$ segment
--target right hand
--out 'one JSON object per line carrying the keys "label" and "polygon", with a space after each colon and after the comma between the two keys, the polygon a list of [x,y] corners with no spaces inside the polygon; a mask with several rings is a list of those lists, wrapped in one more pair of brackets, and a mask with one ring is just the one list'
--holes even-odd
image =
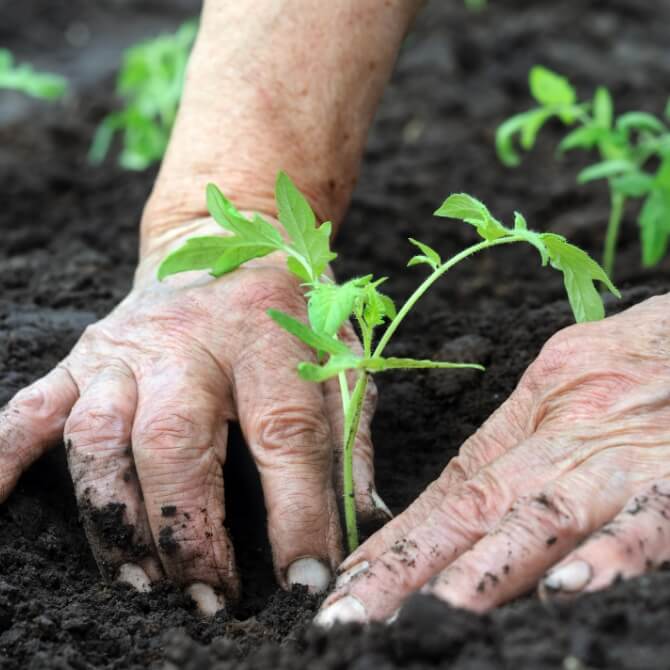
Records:
{"label": "right hand", "polygon": [[[341,442],[342,424],[337,384],[317,385],[298,378],[296,364],[313,356],[305,346],[274,323],[265,313],[270,306],[307,319],[303,290],[277,254],[259,259],[220,279],[189,273],[158,283],[156,268],[166,251],[152,253],[141,262],[132,291],[107,317],[87,329],[71,352],[52,372],[17,394],[0,414],[0,500],[5,500],[26,468],[51,446],[64,439],[76,496],[90,545],[103,575],[131,582],[142,591],[164,575],[187,588],[204,612],[212,613],[237,596],[239,585],[232,546],[225,529],[223,466],[229,422],[238,420],[261,477],[277,581],[285,588],[300,582],[314,591],[324,590],[341,558],[341,535],[336,497],[340,479],[333,474],[334,448]],[[388,518],[374,487],[369,425],[375,401],[369,397],[355,451],[356,504],[363,518]],[[186,222],[191,234],[211,234],[212,221]],[[351,327],[343,336],[356,339]]]}

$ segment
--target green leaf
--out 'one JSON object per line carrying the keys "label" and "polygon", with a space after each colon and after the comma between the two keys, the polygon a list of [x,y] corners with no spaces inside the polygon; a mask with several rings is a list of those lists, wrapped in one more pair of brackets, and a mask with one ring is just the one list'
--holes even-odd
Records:
{"label": "green leaf", "polygon": [[326,283],[316,283],[308,294],[308,312],[310,325],[314,331],[332,336],[337,334],[343,324],[352,314],[355,300],[362,290],[356,284],[356,279],[341,285]]}
{"label": "green leaf", "polygon": [[480,236],[486,240],[491,241],[509,234],[506,228],[496,219],[492,216],[488,209],[482,202],[467,194],[461,193],[449,196],[434,214],[439,217],[459,219],[476,227]]}
{"label": "green leaf", "polygon": [[617,129],[624,131],[645,131],[655,133],[662,133],[666,131],[665,125],[653,115],[645,112],[630,112],[622,115],[617,119]]}
{"label": "green leaf", "polygon": [[617,177],[611,178],[611,186],[614,191],[630,197],[640,197],[651,191],[654,186],[654,178],[646,173],[640,171],[634,172]]}
{"label": "green leaf", "polygon": [[248,261],[266,256],[275,251],[277,247],[266,244],[259,244],[236,237],[225,238],[227,244],[224,252],[217,260],[211,268],[211,274],[216,277],[224,275],[235,270]]}
{"label": "green leaf", "polygon": [[515,137],[523,129],[527,122],[529,117],[534,114],[536,110],[531,110],[512,117],[503,122],[498,128],[496,132],[496,148],[497,154],[502,163],[509,167],[517,167],[521,162],[521,158],[515,147]]}
{"label": "green leaf", "polygon": [[305,362],[299,364],[298,369],[300,376],[307,381],[322,382],[334,377],[341,373],[352,369],[363,370],[373,373],[401,369],[473,369],[482,371],[486,368],[478,364],[459,363],[391,357],[387,358],[378,357],[368,358],[361,358],[350,356],[332,356],[323,366]]}
{"label": "green leaf", "polygon": [[520,134],[520,145],[524,150],[529,151],[534,147],[537,135],[543,126],[554,114],[551,110],[539,109],[528,114]]}
{"label": "green leaf", "polygon": [[559,152],[565,152],[577,148],[589,150],[595,147],[602,136],[603,132],[602,129],[592,125],[580,127],[572,131],[562,139],[558,147]]}
{"label": "green leaf", "polygon": [[30,65],[25,63],[15,66],[11,52],[5,49],[0,49],[0,89],[14,90],[30,96],[47,100],[55,100],[62,97],[67,91],[68,87],[67,79],[59,75],[37,71]]}
{"label": "green leaf", "polygon": [[656,188],[649,195],[645,201],[641,210],[638,222],[641,230],[642,260],[644,267],[650,267],[655,265],[665,256],[670,238],[670,192],[666,189]]}
{"label": "green leaf", "polygon": [[396,314],[395,306],[392,300],[387,296],[378,291],[376,287],[379,283],[375,283],[365,287],[361,295],[360,303],[357,307],[357,310],[368,327],[372,329],[382,324],[385,319],[393,319]]}
{"label": "green leaf", "polygon": [[298,368],[298,372],[301,377],[307,381],[316,382],[323,382],[351,369],[358,369],[361,359],[352,355],[336,355],[330,357],[328,361],[322,365],[317,365],[312,363],[304,362],[299,363]]}
{"label": "green leaf", "polygon": [[199,237],[188,239],[184,245],[166,257],[158,268],[158,279],[162,280],[169,275],[187,271],[208,269],[212,268],[221,255],[225,252],[227,245],[227,238],[213,236],[209,237]]}
{"label": "green leaf", "polygon": [[408,263],[408,267],[422,263],[430,265],[434,270],[442,264],[441,256],[432,248],[428,245],[409,237],[409,241],[423,252],[423,255],[419,255],[412,257]]}
{"label": "green leaf", "polygon": [[582,184],[591,181],[606,178],[611,178],[637,170],[635,164],[627,160],[621,159],[612,159],[599,162],[584,169],[578,175],[578,182]]}
{"label": "green leaf", "polygon": [[582,322],[598,320],[604,317],[604,308],[601,296],[595,286],[593,281],[600,281],[616,296],[620,298],[620,294],[600,265],[581,249],[569,243],[559,236],[548,233],[542,235],[542,239],[549,253],[551,265],[564,274],[564,283],[575,319],[578,323]]}
{"label": "green leaf", "polygon": [[327,266],[337,255],[330,250],[331,223],[326,222],[317,228],[315,215],[307,201],[284,172],[279,172],[276,184],[276,198],[279,214],[279,219],[291,239],[291,246],[301,259],[290,264],[290,269],[306,282],[315,282],[323,274]]}
{"label": "green leaf", "polygon": [[528,229],[527,222],[524,216],[519,212],[515,212],[514,229],[516,231],[527,231]]}
{"label": "green leaf", "polygon": [[530,70],[529,81],[530,89],[533,96],[539,103],[545,106],[572,105],[576,102],[576,92],[568,80],[564,77],[542,66],[535,66]]}
{"label": "green leaf", "polygon": [[303,342],[317,351],[322,351],[332,355],[347,356],[354,356],[348,347],[342,342],[324,334],[314,332],[305,324],[287,314],[270,308],[267,312],[270,317],[283,328],[291,334],[298,338]]}
{"label": "green leaf", "polygon": [[375,357],[376,358],[363,359],[358,363],[359,367],[371,372],[378,372],[399,369],[472,369],[484,371],[484,367],[478,364],[468,363],[454,363],[450,362],[391,357],[387,358]]}
{"label": "green leaf", "polygon": [[600,128],[609,129],[612,127],[613,113],[613,104],[610,92],[605,87],[598,87],[595,93],[593,103],[593,114],[595,122]]}

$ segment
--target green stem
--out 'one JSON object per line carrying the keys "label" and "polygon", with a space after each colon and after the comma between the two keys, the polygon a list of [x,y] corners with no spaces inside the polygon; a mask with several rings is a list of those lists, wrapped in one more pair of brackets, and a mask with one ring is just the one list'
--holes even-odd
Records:
{"label": "green stem", "polygon": [[349,410],[345,416],[345,435],[343,447],[343,502],[347,542],[350,554],[358,547],[359,541],[356,517],[355,494],[353,471],[353,454],[355,441],[358,431],[368,380],[368,373],[361,373],[354,388],[349,405]]}
{"label": "green stem", "polygon": [[457,254],[437,268],[412,294],[406,301],[393,320],[387,327],[374,352],[373,357],[379,357],[402,321],[418,301],[438,279],[455,265],[482,250],[495,246],[524,241],[523,239],[515,237],[503,237],[492,241],[486,240],[470,247]]}
{"label": "green stem", "polygon": [[608,276],[612,279],[614,267],[616,250],[621,222],[622,222],[626,198],[623,194],[610,190],[611,204],[611,209],[605,241],[603,256],[603,267]]}

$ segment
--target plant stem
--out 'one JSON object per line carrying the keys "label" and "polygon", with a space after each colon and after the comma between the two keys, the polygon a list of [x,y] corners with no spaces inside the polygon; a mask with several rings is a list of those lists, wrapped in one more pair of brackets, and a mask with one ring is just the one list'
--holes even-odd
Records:
{"label": "plant stem", "polygon": [[454,256],[440,266],[430,275],[424,281],[412,294],[406,301],[393,320],[387,327],[374,352],[373,357],[379,357],[402,321],[418,301],[435,282],[444,274],[454,266],[463,260],[485,249],[495,246],[524,241],[523,239],[515,237],[504,237],[490,241],[486,240],[471,246]]}
{"label": "plant stem", "polygon": [[623,194],[615,192],[610,188],[611,210],[606,235],[603,256],[603,267],[610,279],[613,275],[616,250],[618,240],[619,232],[624,210],[626,198]]}
{"label": "plant stem", "polygon": [[356,517],[355,492],[353,473],[353,453],[355,441],[358,431],[368,380],[368,375],[365,371],[359,375],[350,399],[349,410],[345,416],[345,432],[342,457],[343,461],[343,503],[348,550],[351,554],[358,546],[359,541]]}

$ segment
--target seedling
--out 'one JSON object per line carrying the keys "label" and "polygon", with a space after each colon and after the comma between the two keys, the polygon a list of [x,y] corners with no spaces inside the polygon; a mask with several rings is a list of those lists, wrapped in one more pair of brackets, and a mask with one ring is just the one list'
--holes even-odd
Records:
{"label": "seedling", "polygon": [[37,71],[30,65],[25,63],[17,65],[11,52],[5,49],[0,49],[0,89],[14,90],[33,97],[49,100],[55,100],[61,98],[66,93],[68,88],[66,79],[59,75]]}
{"label": "seedling", "polygon": [[[530,70],[529,82],[531,93],[540,106],[510,118],[498,128],[496,141],[497,151],[502,162],[509,166],[517,166],[521,159],[515,147],[515,139],[525,151],[531,149],[541,128],[549,119],[556,118],[566,126],[578,126],[564,137],[558,148],[559,153],[576,149],[598,152],[600,160],[580,172],[577,178],[579,184],[606,178],[610,189],[611,208],[603,255],[603,267],[610,276],[613,272],[618,236],[628,198],[644,198],[638,220],[640,228],[643,266],[649,267],[658,263],[665,255],[670,237],[670,129],[653,114],[637,111],[625,113],[615,118],[611,94],[605,87],[598,87],[591,101],[578,102],[575,89],[567,79],[541,66],[536,66]],[[664,112],[670,119],[670,103]]]}
{"label": "seedling", "polygon": [[119,157],[119,164],[128,170],[142,170],[161,159],[165,152],[181,96],[187,62],[197,31],[197,22],[192,20],[185,23],[173,34],[160,36],[133,46],[124,53],[122,66],[117,79],[117,94],[126,100],[124,108],[105,117],[96,131],[89,153],[89,160],[94,163],[101,163],[106,156],[116,133],[123,132],[123,148]]}
{"label": "seedling", "polygon": [[[523,215],[516,213],[513,229],[506,227],[492,215],[483,203],[466,194],[452,194],[434,214],[439,217],[459,219],[474,226],[482,240],[444,261],[432,247],[413,239],[409,240],[420,252],[409,260],[408,266],[425,264],[431,272],[398,310],[391,299],[378,289],[385,279],[366,275],[338,285],[326,273],[327,265],[337,257],[330,247],[331,226],[329,222],[318,225],[311,207],[286,174],[280,173],[275,185],[279,220],[288,236],[288,242],[274,226],[258,215],[248,218],[242,215],[214,184],[207,186],[207,203],[210,214],[227,235],[191,238],[180,248],[164,259],[158,271],[159,280],[179,272],[208,269],[215,278],[231,272],[248,261],[278,251],[286,253],[288,270],[300,279],[306,291],[308,324],[275,309],[267,313],[282,327],[315,351],[315,361],[299,363],[298,373],[305,380],[319,382],[338,377],[344,421],[343,444],[343,502],[348,546],[351,551],[358,545],[353,476],[353,449],[370,374],[394,369],[423,368],[471,368],[483,370],[481,365],[384,356],[385,349],[399,326],[418,301],[439,278],[460,262],[485,249],[513,243],[529,243],[538,250],[543,265],[550,265],[563,273],[568,297],[577,321],[595,320],[604,317],[604,306],[593,281],[603,282],[614,295],[620,295],[601,267],[583,251],[556,234],[529,231]],[[362,355],[353,351],[337,336],[347,319],[353,319],[358,326],[363,346]],[[353,390],[349,386],[347,374],[355,375]],[[376,338],[377,329],[381,329],[381,337]]]}

